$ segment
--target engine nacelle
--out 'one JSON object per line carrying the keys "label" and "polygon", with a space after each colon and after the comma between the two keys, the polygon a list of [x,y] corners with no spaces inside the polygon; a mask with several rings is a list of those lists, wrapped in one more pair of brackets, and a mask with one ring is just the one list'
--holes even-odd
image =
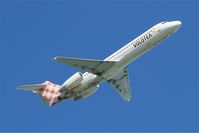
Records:
{"label": "engine nacelle", "polygon": [[62,84],[60,88],[59,92],[61,92],[61,93],[65,91],[68,91],[79,85],[83,79],[83,77],[81,73],[79,72],[78,72],[73,75]]}
{"label": "engine nacelle", "polygon": [[91,95],[97,91],[99,87],[99,85],[98,85],[96,86],[95,86],[86,90],[82,92],[77,96],[73,99],[75,100],[79,100],[87,97]]}

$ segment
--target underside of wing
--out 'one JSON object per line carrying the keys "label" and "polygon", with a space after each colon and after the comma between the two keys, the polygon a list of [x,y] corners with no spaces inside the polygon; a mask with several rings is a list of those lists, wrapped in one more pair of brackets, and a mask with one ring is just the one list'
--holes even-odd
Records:
{"label": "underside of wing", "polygon": [[130,101],[131,99],[131,93],[130,84],[128,76],[128,71],[127,67],[123,69],[118,73],[118,74],[109,80],[108,79],[108,83],[112,84],[112,85],[116,91],[120,94],[125,101]]}
{"label": "underside of wing", "polygon": [[116,63],[115,61],[106,61],[100,60],[84,59],[73,58],[61,57],[55,57],[54,60],[70,66],[86,71],[97,75],[101,75]]}

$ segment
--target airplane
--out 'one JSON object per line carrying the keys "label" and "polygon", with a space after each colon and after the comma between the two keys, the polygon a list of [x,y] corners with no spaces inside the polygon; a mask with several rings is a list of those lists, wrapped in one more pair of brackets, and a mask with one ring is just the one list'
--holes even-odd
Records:
{"label": "airplane", "polygon": [[76,58],[71,58],[59,56],[53,58],[53,60],[73,67],[82,70],[86,72],[84,73],[78,72],[73,75],[68,79],[61,85],[56,85],[49,81],[45,81],[44,83],[40,84],[27,85],[23,86],[18,86],[17,89],[28,90],[41,96],[44,102],[49,106],[55,105],[55,104],[68,99],[78,100],[86,98],[94,93],[98,90],[99,86],[102,82],[106,81],[112,85],[114,89],[118,92],[123,99],[127,102],[131,100],[131,93],[130,84],[127,65],[145,53],[170,36],[178,30],[181,26],[181,21],[166,21],[157,24],[121,48],[103,60],[84,59]]}

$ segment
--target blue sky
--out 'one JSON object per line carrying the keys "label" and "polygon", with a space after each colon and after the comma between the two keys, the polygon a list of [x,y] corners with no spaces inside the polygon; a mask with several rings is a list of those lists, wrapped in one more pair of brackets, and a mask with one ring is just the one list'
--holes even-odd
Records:
{"label": "blue sky", "polygon": [[[198,13],[199,3],[195,1],[166,1],[162,2],[156,1],[98,1],[94,2],[88,1],[64,1],[0,1],[1,15],[1,20],[0,37],[1,41],[0,84],[0,131],[199,131],[199,113],[198,73],[198,33]],[[41,83],[46,80],[50,80],[54,83],[60,84],[78,70],[71,67],[50,60],[57,55],[72,57],[98,59],[103,59],[154,25],[162,21],[171,21],[174,20],[181,20],[183,24],[181,28],[178,32],[134,62],[129,65],[129,75],[131,82],[133,100],[126,104],[108,83],[101,84],[99,90],[94,94],[86,99],[77,102],[71,101],[66,101],[51,107],[46,106],[38,96],[30,92],[15,90],[16,86],[26,84]]]}

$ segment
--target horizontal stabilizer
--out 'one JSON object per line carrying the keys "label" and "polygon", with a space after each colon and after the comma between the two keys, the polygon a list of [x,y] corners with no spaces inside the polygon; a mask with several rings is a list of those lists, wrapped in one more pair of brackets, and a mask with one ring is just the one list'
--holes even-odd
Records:
{"label": "horizontal stabilizer", "polygon": [[36,91],[42,89],[46,87],[48,85],[42,84],[33,84],[35,85],[30,85],[18,86],[17,89],[24,90]]}
{"label": "horizontal stabilizer", "polygon": [[86,71],[97,75],[101,75],[110,68],[117,62],[115,61],[108,61],[100,60],[84,59],[72,58],[62,57],[58,57],[60,56],[52,58],[54,59],[54,60],[70,66]]}
{"label": "horizontal stabilizer", "polygon": [[37,94],[42,97],[42,101],[48,105],[51,106],[57,103],[58,101],[58,96],[60,95],[59,88],[60,90],[60,85],[54,84],[53,83],[49,81],[45,81],[45,82],[41,84],[37,84],[29,85],[18,86],[17,89],[23,90],[27,90],[31,91],[36,94]]}

